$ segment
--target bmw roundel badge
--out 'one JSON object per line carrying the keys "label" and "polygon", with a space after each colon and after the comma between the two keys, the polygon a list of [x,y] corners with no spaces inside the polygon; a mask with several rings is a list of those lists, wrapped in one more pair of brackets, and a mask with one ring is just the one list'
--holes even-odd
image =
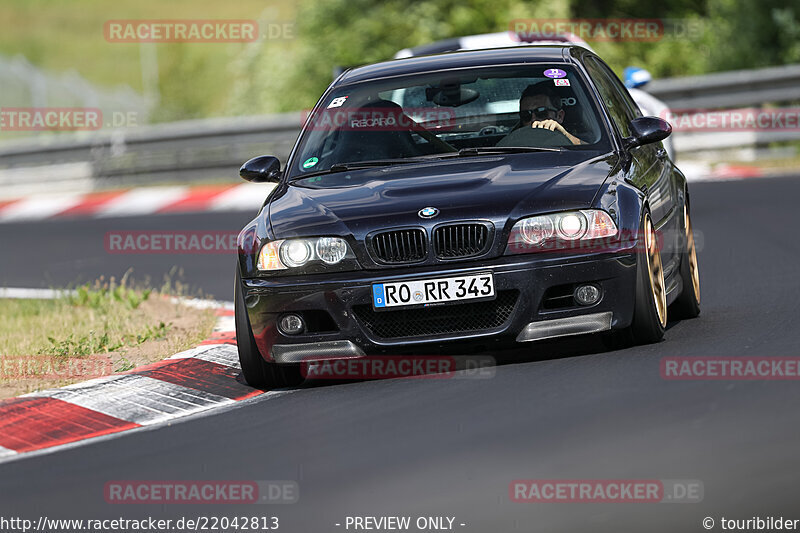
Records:
{"label": "bmw roundel badge", "polygon": [[439,213],[439,209],[432,207],[425,207],[418,212],[419,217],[424,218],[432,218],[436,217]]}

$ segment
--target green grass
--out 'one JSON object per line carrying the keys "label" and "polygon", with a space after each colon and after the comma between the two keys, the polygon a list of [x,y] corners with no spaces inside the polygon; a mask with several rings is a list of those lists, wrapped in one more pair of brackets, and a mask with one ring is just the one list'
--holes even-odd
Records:
{"label": "green grass", "polygon": [[127,287],[124,279],[119,285],[112,282],[111,284],[96,284],[93,288],[89,283],[79,287],[75,290],[75,294],[69,294],[65,296],[65,300],[71,305],[79,307],[89,307],[93,309],[103,310],[109,306],[109,304],[118,303],[131,309],[136,309],[148,298],[151,293],[151,289],[138,290]]}
{"label": "green grass", "polygon": [[[112,278],[79,287],[71,294],[52,300],[0,299],[0,365],[13,365],[23,357],[51,363],[38,365],[45,369],[88,358],[105,357],[114,372],[125,371],[140,365],[156,361],[196,345],[210,334],[215,320],[213,311],[193,309],[171,302],[165,289],[175,290],[175,283],[169,281],[160,292],[129,286],[124,278],[118,283]],[[49,375],[37,381],[38,372],[19,378],[0,372],[0,398],[43,387],[57,386],[80,380],[81,376],[74,376],[64,382]]]}
{"label": "green grass", "polygon": [[58,357],[81,356],[111,352],[127,346],[135,346],[153,338],[163,338],[169,327],[163,320],[152,323],[147,314],[140,311],[142,304],[147,301],[152,293],[151,289],[135,289],[126,286],[125,280],[117,284],[113,278],[107,282],[100,280],[91,285],[87,284],[79,287],[71,294],[52,300],[0,300],[0,355],[50,355]]}

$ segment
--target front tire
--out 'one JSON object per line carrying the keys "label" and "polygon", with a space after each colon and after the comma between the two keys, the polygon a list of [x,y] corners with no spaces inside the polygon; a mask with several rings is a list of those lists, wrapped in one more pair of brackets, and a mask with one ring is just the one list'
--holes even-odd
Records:
{"label": "front tire", "polygon": [[253,387],[266,390],[279,388],[298,386],[303,380],[299,364],[291,364],[281,365],[265,361],[257,347],[247,313],[243,295],[241,278],[238,265],[236,266],[234,299],[236,336],[238,352],[243,375],[246,382]]}
{"label": "front tire", "polygon": [[645,248],[637,251],[637,266],[635,296],[633,320],[630,326],[624,329],[613,332],[605,337],[605,343],[608,348],[616,349],[637,344],[648,344],[660,341],[664,336],[667,320],[666,287],[663,274],[663,268],[656,233],[649,212],[645,212],[641,222],[640,231],[642,238],[637,246]]}

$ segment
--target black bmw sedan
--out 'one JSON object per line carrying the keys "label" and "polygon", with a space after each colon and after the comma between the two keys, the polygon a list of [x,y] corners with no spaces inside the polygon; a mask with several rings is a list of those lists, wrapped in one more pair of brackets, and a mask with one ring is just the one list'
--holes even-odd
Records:
{"label": "black bmw sedan", "polygon": [[686,179],[669,158],[660,142],[672,131],[667,121],[643,116],[620,81],[603,61],[583,47],[536,46],[451,53],[391,61],[349,70],[333,82],[308,117],[284,169],[275,157],[259,156],[245,163],[240,172],[247,181],[276,183],[258,215],[241,231],[235,280],[236,334],[243,375],[252,386],[267,388],[290,386],[302,381],[300,364],[394,353],[430,354],[460,346],[509,345],[571,335],[602,334],[615,343],[654,343],[662,338],[668,318],[689,318],[699,315],[699,280]]}

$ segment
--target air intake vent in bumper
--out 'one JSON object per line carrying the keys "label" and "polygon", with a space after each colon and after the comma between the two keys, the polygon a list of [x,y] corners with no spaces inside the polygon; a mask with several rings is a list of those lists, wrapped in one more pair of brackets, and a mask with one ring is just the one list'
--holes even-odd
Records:
{"label": "air intake vent in bumper", "polygon": [[374,336],[385,339],[444,335],[486,331],[502,327],[512,315],[519,293],[515,290],[499,291],[496,300],[446,305],[433,307],[384,311],[376,311],[369,305],[353,305],[354,314],[361,323]]}

